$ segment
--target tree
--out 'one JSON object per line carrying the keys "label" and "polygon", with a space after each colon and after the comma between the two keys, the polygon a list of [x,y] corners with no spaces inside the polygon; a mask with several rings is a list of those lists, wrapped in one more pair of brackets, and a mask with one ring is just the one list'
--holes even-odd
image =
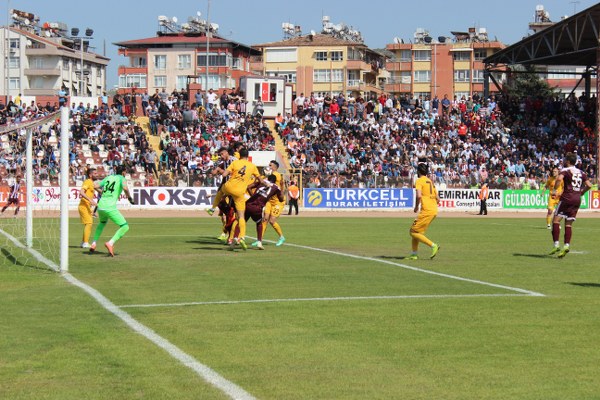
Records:
{"label": "tree", "polygon": [[509,78],[506,86],[505,87],[507,95],[512,98],[520,98],[529,96],[542,97],[551,97],[556,95],[556,90],[549,85],[547,81],[540,77],[539,72],[536,71],[534,66],[528,65],[524,66],[520,65],[512,66],[513,73],[509,73]]}

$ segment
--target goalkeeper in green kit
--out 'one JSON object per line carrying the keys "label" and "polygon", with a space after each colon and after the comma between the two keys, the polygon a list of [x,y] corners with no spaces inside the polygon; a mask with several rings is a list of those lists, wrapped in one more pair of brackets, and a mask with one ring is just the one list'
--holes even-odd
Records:
{"label": "goalkeeper in green kit", "polygon": [[122,166],[116,166],[114,175],[110,175],[104,178],[100,183],[98,188],[101,192],[102,196],[98,203],[99,223],[95,231],[93,242],[90,247],[90,252],[96,251],[96,242],[101,235],[109,219],[120,227],[112,238],[104,244],[110,255],[114,258],[114,245],[129,229],[128,223],[122,215],[117,209],[117,203],[122,192],[125,192],[130,203],[135,204],[128,189],[124,175],[126,169]]}

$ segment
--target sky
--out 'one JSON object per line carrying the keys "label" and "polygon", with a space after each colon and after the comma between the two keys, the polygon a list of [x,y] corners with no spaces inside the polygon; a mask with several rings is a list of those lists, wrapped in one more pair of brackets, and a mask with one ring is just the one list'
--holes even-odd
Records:
{"label": "sky", "polygon": [[[186,22],[189,15],[194,17],[199,10],[205,20],[210,2],[210,21],[219,24],[219,36],[249,45],[281,40],[283,36],[281,24],[287,22],[301,26],[303,33],[320,32],[322,16],[329,16],[333,24],[344,23],[360,31],[367,46],[374,48],[383,48],[397,37],[409,41],[418,27],[429,31],[432,37],[451,36],[450,31],[467,31],[469,27],[486,28],[490,39],[496,38],[507,45],[517,42],[529,33],[528,23],[533,21],[536,5],[543,4],[552,21],[559,21],[563,15],[572,15],[595,4],[592,0],[499,0],[494,1],[452,0],[400,0],[376,1],[354,0],[304,0],[300,1],[280,0],[199,0],[195,1],[185,0],[104,0],[97,2],[76,0],[2,0],[5,17],[11,8],[33,13],[40,17],[40,22],[65,22],[69,28],[78,27],[83,32],[88,26],[94,30],[92,44],[98,53],[111,58],[107,73],[107,84],[110,89],[118,82],[117,66],[127,64],[126,59],[117,55],[117,47],[112,43],[156,36],[159,15],[178,18],[179,23]],[[6,17],[0,24],[6,25]]]}

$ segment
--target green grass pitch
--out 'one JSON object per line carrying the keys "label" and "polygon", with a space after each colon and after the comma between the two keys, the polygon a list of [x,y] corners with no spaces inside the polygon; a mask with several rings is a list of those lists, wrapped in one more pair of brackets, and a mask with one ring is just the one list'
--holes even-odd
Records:
{"label": "green grass pitch", "polygon": [[[287,217],[280,220],[287,242],[280,248],[266,241],[265,250],[229,251],[216,238],[219,228],[218,218],[129,218],[131,230],[115,247],[117,257],[110,259],[102,245],[116,229],[109,223],[95,255],[78,248],[82,228],[75,218],[70,223],[70,272],[78,279],[95,288],[132,317],[258,399],[597,399],[600,385],[600,278],[597,219],[582,217],[575,223],[571,253],[562,260],[547,256],[552,244],[542,213],[539,218],[437,218],[427,235],[442,246],[437,258],[429,260],[430,249],[421,247],[418,261],[401,259],[410,253],[409,218]],[[60,275],[40,268],[30,259],[22,260],[17,249],[2,238],[0,278],[0,399],[224,399],[225,395],[109,313],[83,291],[67,283]],[[265,240],[276,241],[276,233],[269,226]],[[544,294],[534,297],[510,288]],[[248,234],[255,236],[254,223],[248,223]]]}

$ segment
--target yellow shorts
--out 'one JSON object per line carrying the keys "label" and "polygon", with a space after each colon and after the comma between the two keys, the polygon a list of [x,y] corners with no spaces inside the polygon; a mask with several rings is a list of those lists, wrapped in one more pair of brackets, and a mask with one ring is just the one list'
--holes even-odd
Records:
{"label": "yellow shorts", "polygon": [[424,234],[431,223],[435,219],[437,215],[435,214],[424,214],[420,213],[414,221],[410,229],[411,232],[417,233]]}
{"label": "yellow shorts", "polygon": [[78,207],[80,218],[81,223],[85,225],[94,223],[93,222],[92,211],[90,206],[81,204]]}
{"label": "yellow shorts", "polygon": [[548,198],[548,209],[554,210],[560,201],[560,197],[558,195],[556,199],[555,199],[551,197]]}
{"label": "yellow shorts", "polygon": [[278,201],[278,202],[274,204],[270,202],[268,202],[265,206],[264,211],[264,215],[270,215],[276,218],[280,216],[283,209],[283,203],[282,203]]}
{"label": "yellow shorts", "polygon": [[221,189],[224,196],[230,195],[234,201],[235,207],[238,212],[245,211],[246,207],[246,200],[250,197],[247,193],[247,186],[243,185],[229,184],[230,182],[229,180]]}

